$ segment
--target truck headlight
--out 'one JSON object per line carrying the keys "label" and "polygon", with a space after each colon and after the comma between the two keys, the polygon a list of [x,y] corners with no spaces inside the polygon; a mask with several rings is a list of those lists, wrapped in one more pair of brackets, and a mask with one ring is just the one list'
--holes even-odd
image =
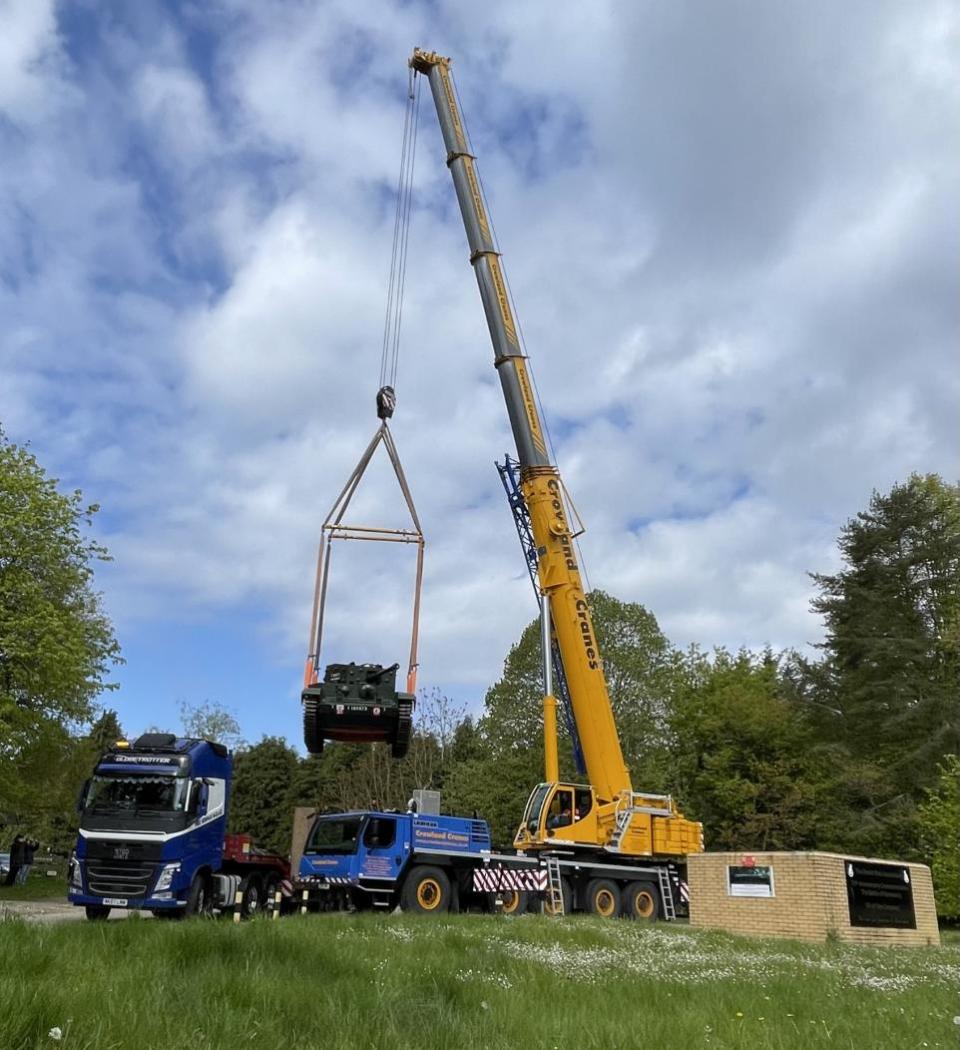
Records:
{"label": "truck headlight", "polygon": [[81,869],[79,860],[74,855],[69,861],[68,879],[70,888],[82,893],[83,887]]}
{"label": "truck headlight", "polygon": [[174,875],[180,870],[180,861],[164,865],[154,888],[155,892],[168,890],[171,886]]}

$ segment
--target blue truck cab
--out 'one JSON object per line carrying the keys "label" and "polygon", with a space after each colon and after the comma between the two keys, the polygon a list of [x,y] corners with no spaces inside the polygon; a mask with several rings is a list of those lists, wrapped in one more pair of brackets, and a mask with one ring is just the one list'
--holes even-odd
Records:
{"label": "blue truck cab", "polygon": [[79,834],[69,873],[69,902],[86,908],[89,919],[106,918],[112,908],[148,909],[159,915],[204,912],[211,907],[215,873],[222,868],[232,761],[225,746],[205,740],[179,738],[173,734],[147,733],[132,743],[120,740],[102,756],[78,798]]}
{"label": "blue truck cab", "polygon": [[453,816],[368,810],[317,816],[304,843],[298,871],[298,883],[308,891],[314,891],[321,908],[338,909],[392,908],[398,904],[403,910],[427,913],[454,911],[476,904],[484,905],[487,896],[476,889],[474,872],[492,859],[489,826],[484,820]]}

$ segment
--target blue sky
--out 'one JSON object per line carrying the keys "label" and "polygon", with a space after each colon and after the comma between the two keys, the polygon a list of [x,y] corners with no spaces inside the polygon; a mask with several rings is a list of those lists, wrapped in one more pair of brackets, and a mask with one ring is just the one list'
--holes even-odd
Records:
{"label": "blue sky", "polygon": [[[275,732],[299,743],[299,690],[319,525],[377,423],[374,412],[409,54],[415,44],[450,54],[564,478],[590,528],[582,543],[591,583],[650,608],[675,644],[807,646],[820,638],[807,573],[836,567],[835,537],[844,521],[913,469],[958,477],[956,430],[958,18],[953,3],[597,4],[264,2],[125,2],[0,0],[0,316],[0,417],[9,439],[30,444],[51,473],[103,506],[96,530],[115,558],[96,578],[127,658],[110,702],[128,729],[175,724],[179,702],[219,701],[235,711],[248,739]],[[475,709],[535,607],[493,463],[511,445],[482,315],[429,95],[423,95],[395,433],[427,536],[421,680]],[[412,563],[392,551],[337,555],[327,657],[404,662]],[[403,511],[381,463],[358,496],[357,518],[398,524]]]}

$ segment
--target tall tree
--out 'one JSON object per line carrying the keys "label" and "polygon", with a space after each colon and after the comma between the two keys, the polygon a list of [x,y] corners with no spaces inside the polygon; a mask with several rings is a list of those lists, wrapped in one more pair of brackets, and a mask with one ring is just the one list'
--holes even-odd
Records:
{"label": "tall tree", "polygon": [[[511,841],[531,790],[543,778],[542,673],[539,619],[529,624],[507,656],[502,677],[486,692],[484,713],[475,729],[465,730],[461,741],[470,746],[469,759],[454,765],[445,784],[446,799],[465,812],[479,811],[490,821],[495,839],[503,844]],[[669,758],[669,701],[675,669],[669,645],[652,615],[641,604],[622,602],[599,590],[589,594],[593,621],[626,762],[637,785],[652,791],[665,787]],[[560,721],[560,772],[563,779],[584,779],[576,774],[570,738],[561,714]]]}
{"label": "tall tree", "polygon": [[111,622],[102,609],[100,596],[93,588],[94,563],[109,560],[106,549],[88,535],[98,506],[84,504],[81,492],[63,493],[27,449],[9,442],[0,429],[0,813],[19,812],[30,805],[32,790],[19,771],[39,738],[51,739],[49,729],[89,719],[96,695],[114,686],[106,681],[111,666],[120,662],[120,653]]}
{"label": "tall tree", "polygon": [[[669,734],[668,697],[673,669],[671,650],[653,615],[638,603],[622,602],[599,590],[589,594],[592,617],[604,663],[604,671],[626,761],[638,781],[662,778],[662,760]],[[487,691],[480,728],[496,754],[516,750],[537,752],[542,767],[542,699],[543,691],[539,619],[530,623],[507,656],[502,678]],[[568,740],[561,750],[561,767],[566,777],[574,774]],[[562,716],[559,720],[562,739],[568,737]],[[646,784],[648,791],[657,785]]]}
{"label": "tall tree", "polygon": [[206,700],[197,704],[182,702],[180,706],[180,712],[182,728],[187,736],[215,741],[222,744],[232,750],[237,750],[244,747],[240,725],[234,713],[216,701]]}
{"label": "tall tree", "polygon": [[814,747],[813,735],[805,709],[793,703],[779,673],[779,659],[769,652],[756,656],[743,650],[735,655],[721,649],[709,656],[695,648],[676,658],[679,663],[673,715],[673,760],[669,784],[688,817],[702,821],[708,849],[806,849],[816,844],[828,796],[825,785],[829,763]]}
{"label": "tall tree", "polygon": [[956,920],[960,919],[960,755],[950,755],[940,768],[937,785],[928,791],[927,799],[920,805],[918,817],[924,854],[930,861],[935,887],[938,914]]}
{"label": "tall tree", "polygon": [[282,853],[289,852],[292,829],[292,816],[298,760],[297,752],[280,737],[264,737],[256,744],[238,752],[234,759],[232,792],[229,822],[232,831],[250,833],[258,845]]}
{"label": "tall tree", "polygon": [[873,493],[868,509],[845,524],[838,542],[845,566],[837,573],[812,575],[819,592],[811,607],[823,615],[826,624],[825,661],[815,672],[822,701],[843,714],[830,725],[831,735],[839,736],[853,757],[867,759],[885,771],[894,790],[917,802],[936,777],[937,764],[946,754],[960,751],[960,530],[960,488],[934,475],[915,475],[886,494]]}

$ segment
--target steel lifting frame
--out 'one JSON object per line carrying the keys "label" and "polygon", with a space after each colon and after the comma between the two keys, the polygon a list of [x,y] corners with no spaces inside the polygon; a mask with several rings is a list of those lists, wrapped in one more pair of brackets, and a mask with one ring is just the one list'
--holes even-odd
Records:
{"label": "steel lifting frame", "polygon": [[[419,619],[423,569],[424,535],[392,435],[384,418],[323,523],[318,553],[308,652],[304,676],[304,688],[316,684],[320,677],[320,655],[333,539],[378,541],[417,544],[417,563],[414,593],[411,638],[406,691],[415,695],[418,663]],[[355,492],[376,450],[381,442],[386,450],[414,525],[414,529],[398,529],[346,524],[342,521]]]}

